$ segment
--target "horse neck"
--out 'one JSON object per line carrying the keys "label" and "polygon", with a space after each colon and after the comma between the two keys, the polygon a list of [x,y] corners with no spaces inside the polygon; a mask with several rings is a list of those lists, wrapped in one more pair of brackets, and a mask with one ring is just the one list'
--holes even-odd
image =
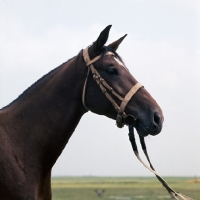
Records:
{"label": "horse neck", "polygon": [[12,142],[17,145],[22,147],[22,151],[28,156],[33,154],[38,156],[40,160],[51,168],[62,151],[77,125],[82,116],[86,111],[82,104],[81,98],[84,79],[86,75],[87,69],[81,60],[80,56],[77,56],[48,75],[25,92],[25,94],[4,110],[7,127],[9,126],[9,132],[6,133],[12,138]]}

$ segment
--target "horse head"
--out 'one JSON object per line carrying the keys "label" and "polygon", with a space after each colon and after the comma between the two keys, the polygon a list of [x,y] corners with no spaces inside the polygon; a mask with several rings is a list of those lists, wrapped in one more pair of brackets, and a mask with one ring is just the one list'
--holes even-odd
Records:
{"label": "horse head", "polygon": [[119,45],[127,35],[124,36],[107,46],[104,46],[108,38],[111,26],[107,26],[100,34],[96,41],[93,44],[83,51],[83,57],[85,62],[88,67],[88,74],[83,91],[83,103],[86,108],[87,109],[97,114],[106,116],[113,119],[117,119],[118,126],[121,127],[125,124],[133,123],[137,131],[140,136],[154,135],[159,134],[162,128],[163,118],[162,110],[157,103],[147,91],[131,74],[121,58],[116,52]]}

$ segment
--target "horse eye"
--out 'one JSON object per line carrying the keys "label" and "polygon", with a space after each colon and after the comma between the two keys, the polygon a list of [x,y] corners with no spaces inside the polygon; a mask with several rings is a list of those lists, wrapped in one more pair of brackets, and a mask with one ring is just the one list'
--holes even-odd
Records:
{"label": "horse eye", "polygon": [[107,74],[108,73],[110,75],[118,75],[118,70],[117,69],[113,67],[110,67],[105,70]]}

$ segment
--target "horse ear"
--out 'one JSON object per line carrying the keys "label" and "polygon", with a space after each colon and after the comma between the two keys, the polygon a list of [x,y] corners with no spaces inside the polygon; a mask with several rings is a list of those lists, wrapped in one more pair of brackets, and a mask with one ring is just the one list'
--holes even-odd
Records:
{"label": "horse ear", "polygon": [[109,34],[110,29],[112,25],[107,26],[103,31],[102,31],[97,39],[92,45],[89,49],[90,49],[90,52],[91,54],[96,53],[94,54],[100,53],[100,51],[104,45],[107,41]]}
{"label": "horse ear", "polygon": [[127,35],[126,33],[125,35],[114,42],[108,45],[110,47],[115,51],[116,51],[118,47],[123,40]]}

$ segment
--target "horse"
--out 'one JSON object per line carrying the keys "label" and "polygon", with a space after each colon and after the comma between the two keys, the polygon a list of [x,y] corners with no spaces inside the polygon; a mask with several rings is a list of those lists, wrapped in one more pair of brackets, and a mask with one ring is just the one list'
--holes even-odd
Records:
{"label": "horse", "polygon": [[7,106],[0,110],[0,199],[5,200],[49,200],[52,198],[51,191],[51,169],[62,152],[75,129],[84,114],[90,111],[99,115],[103,115],[114,120],[117,118],[117,124],[120,128],[128,124],[133,124],[139,135],[143,137],[149,135],[156,135],[161,132],[164,117],[161,108],[153,98],[147,91],[130,73],[120,56],[116,51],[126,35],[106,46],[105,44],[108,38],[111,25],[108,25],[100,34],[95,42],[87,48],[81,51],[75,56],[51,71],[40,79],[25,91],[15,100]]}

